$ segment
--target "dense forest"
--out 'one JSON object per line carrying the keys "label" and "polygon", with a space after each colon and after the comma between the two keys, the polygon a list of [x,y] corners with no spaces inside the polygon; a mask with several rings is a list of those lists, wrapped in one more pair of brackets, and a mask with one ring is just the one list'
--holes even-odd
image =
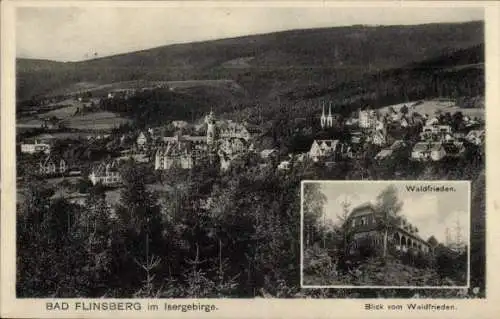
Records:
{"label": "dense forest", "polygon": [[300,289],[300,181],[304,179],[378,179],[394,178],[409,179],[464,179],[472,181],[471,288],[479,287],[482,296],[485,290],[485,231],[484,162],[478,159],[465,158],[457,162],[432,165],[423,165],[403,162],[394,169],[389,161],[382,165],[367,165],[363,159],[340,163],[327,169],[308,163],[295,165],[288,174],[269,168],[260,168],[251,156],[240,160],[229,173],[222,174],[212,165],[199,165],[192,172],[172,171],[162,178],[168,191],[159,193],[146,188],[146,174],[140,166],[129,165],[124,168],[125,186],[121,192],[122,202],[115,207],[106,207],[104,193],[98,188],[89,190],[89,204],[83,207],[70,204],[64,198],[50,203],[49,197],[55,191],[33,177],[29,184],[25,201],[18,209],[18,278],[17,291],[18,297],[212,297],[242,297],[269,296],[285,298],[306,297],[406,297],[417,293],[425,297],[456,297],[464,292],[453,290],[397,290],[393,291],[329,289]]}

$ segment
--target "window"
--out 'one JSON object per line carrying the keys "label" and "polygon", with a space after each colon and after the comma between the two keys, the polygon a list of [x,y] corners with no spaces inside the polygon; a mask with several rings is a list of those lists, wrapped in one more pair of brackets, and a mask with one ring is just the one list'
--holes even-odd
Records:
{"label": "window", "polygon": [[352,221],[352,227],[355,227],[356,225],[356,221],[354,218]]}

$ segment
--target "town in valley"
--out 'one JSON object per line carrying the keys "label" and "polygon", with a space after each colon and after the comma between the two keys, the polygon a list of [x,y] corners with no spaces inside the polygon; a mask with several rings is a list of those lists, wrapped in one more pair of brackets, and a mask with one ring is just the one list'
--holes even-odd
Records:
{"label": "town in valley", "polygon": [[[71,185],[82,185],[86,183],[90,186],[103,185],[111,192],[118,191],[123,183],[120,168],[128,161],[148,168],[153,177],[170,170],[191,170],[197,165],[217,166],[221,173],[226,172],[241,159],[254,156],[255,160],[248,169],[271,168],[285,175],[294,167],[322,169],[335,166],[339,163],[363,159],[379,165],[391,159],[411,161],[422,167],[436,163],[457,160],[471,154],[477,159],[483,157],[485,134],[483,114],[476,109],[470,113],[451,100],[430,100],[404,103],[400,105],[374,110],[368,107],[356,111],[346,118],[332,110],[332,103],[322,102],[316,117],[311,118],[308,127],[306,119],[294,128],[290,128],[313,142],[302,152],[289,153],[273,141],[270,125],[218,118],[215,112],[211,111],[196,122],[174,120],[161,126],[126,131],[119,127],[108,132],[88,132],[75,130],[67,134],[63,124],[80,113],[61,120],[55,116],[44,120],[39,128],[33,129],[38,135],[20,140],[18,144],[18,157],[20,164],[19,179],[21,188],[25,175],[31,174],[60,186],[61,182],[67,187],[57,187],[61,191],[53,196],[63,196],[84,204],[85,193],[76,191]],[[77,97],[66,97],[65,103],[82,105],[78,112],[101,112],[95,105],[103,104],[100,98],[84,99]],[[417,111],[427,105],[433,106],[437,110],[430,114]],[[113,100],[115,92],[110,92],[104,100]],[[151,183],[152,187],[162,181],[159,177]],[[58,109],[50,112],[68,112]],[[369,149],[371,157],[365,158]],[[62,108],[74,109],[74,105]],[[441,108],[450,111],[442,113]]]}

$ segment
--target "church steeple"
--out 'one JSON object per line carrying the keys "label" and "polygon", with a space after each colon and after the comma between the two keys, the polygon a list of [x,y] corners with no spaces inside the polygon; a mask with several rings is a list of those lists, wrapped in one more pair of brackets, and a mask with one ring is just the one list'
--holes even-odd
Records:
{"label": "church steeple", "polygon": [[331,128],[332,126],[333,128],[333,119],[331,111],[331,101],[329,104],[329,110],[327,120],[327,127]]}
{"label": "church steeple", "polygon": [[323,100],[322,103],[322,109],[321,124],[321,128],[325,128],[326,124],[325,108],[325,104]]}
{"label": "church steeple", "polygon": [[207,124],[207,143],[209,146],[213,146],[215,139],[216,130],[215,121],[215,117],[213,111],[211,110],[209,114],[205,119],[205,121]]}

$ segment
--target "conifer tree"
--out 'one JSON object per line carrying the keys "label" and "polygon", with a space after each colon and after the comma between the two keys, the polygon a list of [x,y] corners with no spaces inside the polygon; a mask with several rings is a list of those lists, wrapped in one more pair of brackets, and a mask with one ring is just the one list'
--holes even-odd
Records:
{"label": "conifer tree", "polygon": [[394,228],[396,226],[398,215],[401,210],[402,206],[402,202],[400,202],[397,194],[397,190],[394,185],[390,185],[385,189],[377,196],[376,215],[376,221],[379,227],[383,232],[383,257],[386,258],[387,254],[388,238],[389,234]]}

